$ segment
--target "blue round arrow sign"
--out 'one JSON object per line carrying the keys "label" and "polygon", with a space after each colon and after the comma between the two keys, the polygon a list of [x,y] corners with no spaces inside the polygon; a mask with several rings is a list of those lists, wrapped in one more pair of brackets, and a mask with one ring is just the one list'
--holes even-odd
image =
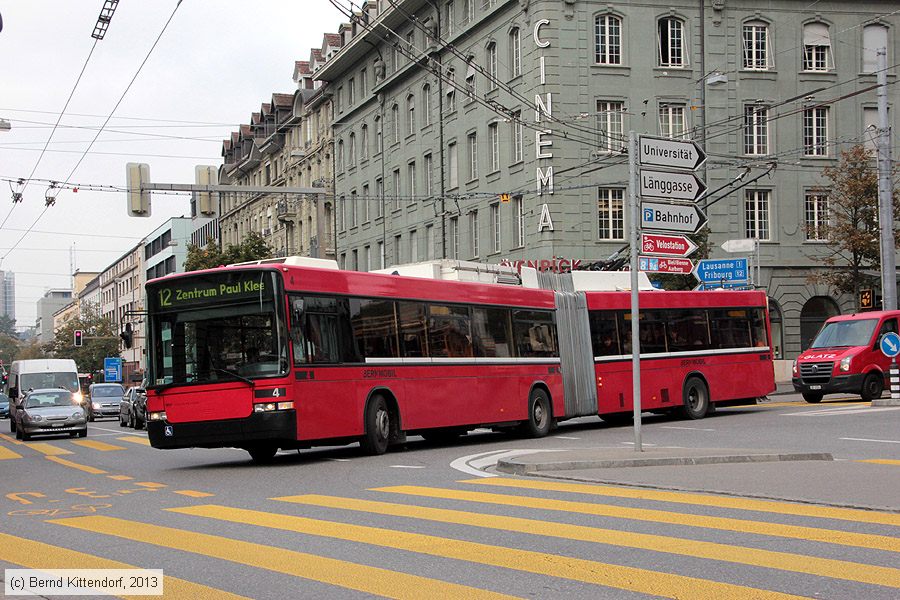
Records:
{"label": "blue round arrow sign", "polygon": [[894,332],[889,332],[882,336],[880,343],[880,349],[884,355],[890,358],[896,357],[900,352],[900,335]]}

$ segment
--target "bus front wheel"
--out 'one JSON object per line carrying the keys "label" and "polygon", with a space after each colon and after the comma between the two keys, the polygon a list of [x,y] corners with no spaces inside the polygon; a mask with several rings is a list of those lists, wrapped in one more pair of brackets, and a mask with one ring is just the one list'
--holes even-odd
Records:
{"label": "bus front wheel", "polygon": [[547,394],[543,389],[535,388],[531,393],[529,399],[529,409],[528,420],[524,422],[522,428],[525,434],[530,437],[537,438],[546,436],[550,432],[552,421],[552,416],[549,398]]}
{"label": "bus front wheel", "polygon": [[684,385],[682,413],[686,418],[694,420],[704,418],[710,410],[710,401],[709,392],[707,387],[703,380],[698,377],[689,377]]}
{"label": "bus front wheel", "polygon": [[390,415],[386,401],[383,396],[377,395],[372,397],[366,409],[365,420],[365,432],[360,441],[360,446],[365,453],[371,455],[380,455],[386,452],[390,438]]}

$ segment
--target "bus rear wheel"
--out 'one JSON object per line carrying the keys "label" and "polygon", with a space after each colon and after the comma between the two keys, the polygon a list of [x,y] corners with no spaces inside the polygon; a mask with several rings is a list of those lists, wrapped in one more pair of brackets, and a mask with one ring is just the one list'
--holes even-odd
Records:
{"label": "bus rear wheel", "polygon": [[683,405],[681,408],[682,415],[689,419],[695,420],[704,418],[710,410],[710,400],[708,388],[701,378],[692,376],[688,378],[684,385],[683,394]]}
{"label": "bus rear wheel", "polygon": [[537,438],[544,437],[549,433],[552,423],[552,416],[550,403],[548,395],[543,389],[536,388],[530,393],[529,402],[528,419],[522,425],[523,432],[529,437]]}
{"label": "bus rear wheel", "polygon": [[873,372],[865,377],[860,394],[863,401],[871,401],[881,397],[884,387],[884,377],[879,373]]}
{"label": "bus rear wheel", "polygon": [[372,397],[366,409],[365,420],[365,432],[360,441],[360,446],[364,453],[371,455],[380,455],[386,452],[390,438],[390,414],[386,401],[383,396],[377,395]]}

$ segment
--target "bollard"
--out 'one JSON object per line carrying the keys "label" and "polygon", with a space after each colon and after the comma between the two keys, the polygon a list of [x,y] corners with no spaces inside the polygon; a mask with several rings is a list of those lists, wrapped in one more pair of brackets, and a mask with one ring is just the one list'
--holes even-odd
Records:
{"label": "bollard", "polygon": [[890,399],[883,399],[879,398],[872,401],[872,406],[900,406],[900,369],[897,364],[896,357],[892,357],[889,371],[890,395]]}

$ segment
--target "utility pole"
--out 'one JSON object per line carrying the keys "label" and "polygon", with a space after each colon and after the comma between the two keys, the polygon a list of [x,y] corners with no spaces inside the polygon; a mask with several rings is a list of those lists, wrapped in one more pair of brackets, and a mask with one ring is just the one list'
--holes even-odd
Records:
{"label": "utility pole", "polygon": [[878,113],[879,125],[877,140],[878,186],[881,262],[882,284],[882,300],[883,310],[897,310],[897,297],[895,246],[893,232],[893,183],[891,177],[891,134],[888,117],[886,48],[880,48],[877,52]]}

